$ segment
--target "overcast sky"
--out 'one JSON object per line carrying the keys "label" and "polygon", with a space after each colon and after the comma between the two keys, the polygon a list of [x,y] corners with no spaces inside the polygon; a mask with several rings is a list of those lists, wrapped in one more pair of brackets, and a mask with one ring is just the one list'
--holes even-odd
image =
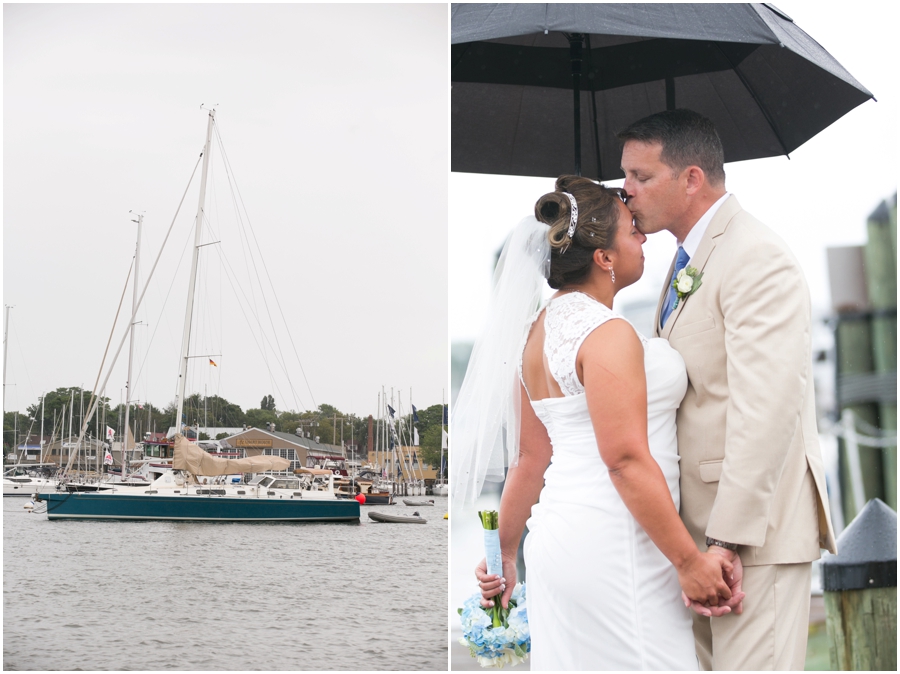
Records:
{"label": "overcast sky", "polygon": [[[143,287],[202,147],[209,113],[200,108],[216,106],[219,129],[239,193],[229,190],[220,147],[213,147],[204,244],[201,277],[188,390],[220,395],[248,409],[272,393],[279,409],[303,409],[326,403],[363,416],[375,412],[380,387],[394,388],[404,407],[438,404],[447,396],[447,321],[448,11],[446,5],[5,4],[3,14],[4,97],[3,300],[11,309],[5,410],[23,410],[45,391],[65,386],[93,387],[135,248],[136,226],[129,211],[145,213],[140,281]],[[199,168],[139,314],[136,333],[134,397],[163,407],[175,397],[194,217],[198,202]],[[106,393],[118,404],[126,379],[127,342]],[[276,292],[264,301],[245,277],[269,275]],[[239,237],[255,237],[264,254],[264,267],[253,267],[249,253],[255,244]],[[129,288],[111,351],[117,348],[132,298]],[[236,304],[228,269],[245,279],[233,281],[252,299]],[[235,227],[234,200],[245,207],[244,235]],[[270,352],[281,350],[296,394]]]}
{"label": "overcast sky", "polygon": [[[775,4],[836,58],[860,82],[874,94],[878,102],[867,101],[793,152],[790,156],[726,164],[727,188],[737,196],[743,208],[779,232],[799,259],[807,276],[816,313],[822,314],[831,309],[826,262],[826,247],[864,244],[867,216],[897,189],[898,83],[896,49],[896,23],[884,5],[869,2],[847,4],[780,0]],[[548,179],[451,173],[450,183],[450,311],[451,341],[473,341],[484,322],[494,258],[509,231],[522,218],[532,213],[536,199],[554,188],[554,181]],[[676,248],[674,237],[665,232],[651,236],[644,247],[646,260],[644,278],[617,296],[617,305],[647,298],[655,302]],[[467,216],[477,212],[477,220]]]}

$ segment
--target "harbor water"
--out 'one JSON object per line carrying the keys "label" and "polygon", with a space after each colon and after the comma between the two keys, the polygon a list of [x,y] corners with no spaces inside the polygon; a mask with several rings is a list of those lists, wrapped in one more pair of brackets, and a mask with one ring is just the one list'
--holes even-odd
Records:
{"label": "harbor water", "polygon": [[[446,670],[448,665],[447,614],[448,498],[434,497],[435,507],[363,506],[360,523],[228,523],[48,521],[45,514],[30,514],[23,508],[28,498],[3,498],[3,669],[13,670]],[[427,524],[375,524],[366,517],[369,509],[403,516],[418,510]]]}

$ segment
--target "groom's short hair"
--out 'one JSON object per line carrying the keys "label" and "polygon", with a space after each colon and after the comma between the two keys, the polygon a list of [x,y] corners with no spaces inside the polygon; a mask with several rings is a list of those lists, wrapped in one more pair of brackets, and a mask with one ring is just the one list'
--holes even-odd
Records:
{"label": "groom's short hair", "polygon": [[657,113],[637,121],[618,133],[617,137],[623,144],[630,140],[646,143],[660,143],[662,147],[660,160],[678,173],[691,165],[700,166],[710,183],[717,186],[723,184],[725,180],[723,146],[712,121],[696,112],[686,109],[676,109]]}

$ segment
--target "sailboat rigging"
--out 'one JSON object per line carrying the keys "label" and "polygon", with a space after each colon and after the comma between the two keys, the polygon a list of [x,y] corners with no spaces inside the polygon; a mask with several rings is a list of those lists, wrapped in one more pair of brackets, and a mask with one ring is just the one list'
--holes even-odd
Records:
{"label": "sailboat rigging", "polygon": [[[232,521],[297,521],[316,520],[335,521],[359,519],[359,502],[335,497],[332,473],[325,488],[322,482],[324,476],[306,471],[306,475],[281,481],[288,485],[284,488],[264,480],[251,489],[223,485],[219,488],[202,488],[191,479],[198,471],[207,476],[225,476],[237,470],[285,470],[291,465],[287,459],[266,455],[239,460],[248,463],[236,465],[224,459],[217,459],[189,441],[182,432],[195,294],[205,211],[206,190],[216,110],[210,110],[204,147],[198,162],[202,162],[199,202],[194,224],[194,242],[183,333],[178,381],[175,446],[172,472],[161,475],[148,487],[123,487],[95,493],[40,494],[38,498],[45,502],[48,519],[154,519]],[[94,388],[88,414],[84,417],[79,438],[80,445],[112,370],[111,366],[102,385]],[[138,310],[149,285],[149,278],[139,298],[135,289],[131,320],[113,359],[113,365],[124,345],[125,337],[132,334]],[[128,433],[128,413],[131,397],[131,366],[126,400],[126,437]],[[137,263],[135,263],[135,288],[137,284]],[[149,277],[159,261],[158,255]],[[172,231],[171,225],[165,239]]]}

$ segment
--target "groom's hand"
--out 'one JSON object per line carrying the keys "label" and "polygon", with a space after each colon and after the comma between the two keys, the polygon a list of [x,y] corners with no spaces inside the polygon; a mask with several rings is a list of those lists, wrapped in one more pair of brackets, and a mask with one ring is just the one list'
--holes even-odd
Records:
{"label": "groom's hand", "polygon": [[742,600],[746,594],[742,591],[742,585],[743,569],[741,560],[737,552],[728,550],[719,546],[714,545],[709,547],[708,552],[721,555],[732,564],[732,574],[725,574],[724,579],[729,586],[732,592],[732,598],[724,602],[720,602],[720,605],[729,606],[734,613],[738,615],[742,613]]}
{"label": "groom's hand", "polygon": [[712,606],[707,603],[692,601],[682,591],[682,599],[686,605],[700,615],[708,617],[720,617],[732,612],[738,615],[742,613],[742,599],[746,596],[742,589],[742,582],[743,568],[739,555],[735,552],[727,550],[718,546],[711,546],[707,553],[720,555],[731,564],[731,572],[725,572],[723,566],[723,579],[729,587],[732,593],[731,598],[726,600],[719,598],[718,606]]}
{"label": "groom's hand", "polygon": [[694,554],[676,567],[686,606],[692,606],[697,613],[707,616],[724,614],[732,610],[728,607],[719,605],[732,598],[732,592],[724,578],[732,573],[732,563],[718,556],[700,552],[695,550]]}
{"label": "groom's hand", "polygon": [[482,596],[481,605],[485,608],[491,608],[494,604],[493,598],[502,593],[501,604],[504,608],[508,608],[508,603],[516,583],[516,571],[515,560],[510,561],[504,558],[503,563],[504,577],[487,574],[486,560],[482,560],[475,569],[475,573]]}

